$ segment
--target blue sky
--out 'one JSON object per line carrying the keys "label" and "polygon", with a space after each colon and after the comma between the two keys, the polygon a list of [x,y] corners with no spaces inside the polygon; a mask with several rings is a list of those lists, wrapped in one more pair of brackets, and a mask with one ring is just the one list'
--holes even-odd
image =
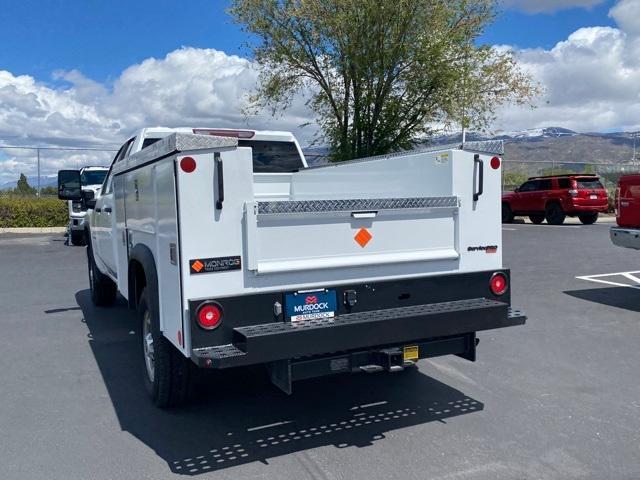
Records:
{"label": "blue sky", "polygon": [[[115,78],[127,67],[149,57],[161,58],[172,51],[183,46],[218,49],[230,54],[247,55],[242,45],[246,37],[224,12],[229,2],[222,0],[191,0],[180,2],[173,0],[47,0],[5,0],[0,13],[0,67],[17,75],[27,74],[43,81],[51,81],[52,73],[57,70],[78,70],[91,79],[107,83]],[[550,48],[580,27],[615,25],[607,14],[614,1],[608,1],[589,9],[572,8],[549,13],[530,14],[513,9],[503,9],[494,25],[489,28],[481,40],[491,44],[508,44],[523,48],[543,47]]]}

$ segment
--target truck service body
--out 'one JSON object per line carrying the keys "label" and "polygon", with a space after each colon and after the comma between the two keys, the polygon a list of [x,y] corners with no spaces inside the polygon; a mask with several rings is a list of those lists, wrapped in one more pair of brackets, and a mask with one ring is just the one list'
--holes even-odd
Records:
{"label": "truck service body", "polygon": [[142,355],[147,373],[145,381],[155,403],[163,407],[183,401],[191,368],[223,368],[265,363],[275,384],[289,394],[294,380],[344,372],[399,371],[426,357],[453,354],[475,361],[477,331],[523,324],[526,316],[510,307],[509,270],[503,269],[500,206],[500,159],[477,151],[446,147],[395,154],[309,168],[294,137],[290,133],[215,129],[146,129],[129,140],[117,155],[98,198],[85,202],[94,211],[90,215],[88,256],[93,299],[99,304],[110,304],[117,289],[140,314]]}

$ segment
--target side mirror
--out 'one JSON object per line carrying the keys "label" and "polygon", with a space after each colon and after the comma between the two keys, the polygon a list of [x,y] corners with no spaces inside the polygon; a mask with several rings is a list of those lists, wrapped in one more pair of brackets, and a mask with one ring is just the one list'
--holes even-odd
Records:
{"label": "side mirror", "polygon": [[519,187],[516,187],[514,190],[515,193],[518,193],[519,191]]}
{"label": "side mirror", "polygon": [[78,201],[82,200],[83,193],[81,186],[80,170],[62,170],[58,172],[58,198],[64,200],[69,200]]}
{"label": "side mirror", "polygon": [[82,192],[83,200],[83,204],[86,209],[95,209],[96,201],[95,195],[93,191],[89,190],[85,190]]}

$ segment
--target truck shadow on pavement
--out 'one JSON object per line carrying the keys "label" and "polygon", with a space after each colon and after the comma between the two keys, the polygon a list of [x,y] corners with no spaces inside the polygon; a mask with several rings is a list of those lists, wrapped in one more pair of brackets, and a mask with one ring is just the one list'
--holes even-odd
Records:
{"label": "truck shadow on pavement", "polygon": [[269,459],[328,445],[338,448],[365,447],[385,438],[386,432],[435,421],[445,423],[447,418],[483,410],[484,404],[414,369],[395,374],[357,375],[343,375],[295,382],[293,395],[287,396],[272,386],[261,368],[241,369],[230,372],[205,372],[201,380],[201,394],[187,406],[166,410],[155,408],[148,399],[143,384],[135,314],[127,309],[122,298],[114,308],[100,309],[92,306],[89,290],[76,293],[76,299],[83,312],[88,331],[89,342],[108,391],[121,427],[147,445],[166,461],[171,471],[179,474],[196,475],[253,462],[269,463]]}
{"label": "truck shadow on pavement", "polygon": [[565,291],[564,293],[575,298],[592,302],[636,312],[640,312],[640,292],[637,288],[621,287],[617,287],[594,288],[569,291]]}

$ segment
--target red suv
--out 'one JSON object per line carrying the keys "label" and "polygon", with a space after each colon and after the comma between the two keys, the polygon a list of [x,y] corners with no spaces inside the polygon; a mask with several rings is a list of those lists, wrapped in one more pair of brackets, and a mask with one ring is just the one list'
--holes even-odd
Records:
{"label": "red suv", "polygon": [[511,223],[516,215],[529,216],[532,223],[541,224],[546,218],[548,224],[557,225],[562,224],[567,216],[577,216],[583,224],[592,224],[597,220],[599,212],[606,213],[608,206],[608,196],[597,175],[575,174],[531,178],[512,193],[504,193],[502,197],[502,223]]}

